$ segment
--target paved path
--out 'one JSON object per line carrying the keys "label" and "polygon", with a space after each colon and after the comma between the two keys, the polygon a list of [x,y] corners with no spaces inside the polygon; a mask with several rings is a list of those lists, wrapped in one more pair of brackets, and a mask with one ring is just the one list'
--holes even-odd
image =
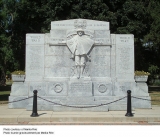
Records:
{"label": "paved path", "polygon": [[125,117],[126,111],[119,111],[99,112],[63,112],[43,111],[38,111],[39,117],[30,117],[32,111],[27,111],[24,109],[8,109],[8,105],[4,104],[6,105],[0,105],[0,125],[102,125],[100,124],[107,125],[160,125],[160,106],[152,106],[152,109],[135,109],[133,112],[134,116],[132,117]]}

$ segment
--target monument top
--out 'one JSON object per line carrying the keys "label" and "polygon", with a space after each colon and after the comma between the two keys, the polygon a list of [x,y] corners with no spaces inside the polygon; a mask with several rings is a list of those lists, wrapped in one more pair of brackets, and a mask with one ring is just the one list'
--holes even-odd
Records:
{"label": "monument top", "polygon": [[72,19],[70,20],[54,21],[51,22],[51,30],[56,29],[61,30],[66,29],[64,30],[69,29],[75,29],[80,28],[92,30],[109,30],[109,22],[102,21],[98,21],[85,19]]}

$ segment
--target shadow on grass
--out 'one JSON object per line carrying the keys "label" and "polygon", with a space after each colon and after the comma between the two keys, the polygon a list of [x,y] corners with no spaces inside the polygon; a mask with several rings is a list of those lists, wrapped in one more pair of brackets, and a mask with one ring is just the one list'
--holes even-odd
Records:
{"label": "shadow on grass", "polygon": [[0,92],[7,91],[11,91],[11,85],[8,85],[4,86],[0,86]]}
{"label": "shadow on grass", "polygon": [[160,86],[149,86],[149,92],[154,91],[160,91]]}
{"label": "shadow on grass", "polygon": [[0,97],[0,101],[8,101],[9,95],[10,97],[11,85],[7,85],[5,86],[0,86],[0,94],[1,92]]}
{"label": "shadow on grass", "polygon": [[11,94],[3,94],[5,95],[0,95],[0,101],[8,101],[9,95]]}

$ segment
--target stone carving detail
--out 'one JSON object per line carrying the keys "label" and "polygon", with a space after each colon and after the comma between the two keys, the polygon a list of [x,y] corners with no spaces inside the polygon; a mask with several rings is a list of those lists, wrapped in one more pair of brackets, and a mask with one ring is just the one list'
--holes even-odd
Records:
{"label": "stone carving detail", "polygon": [[85,20],[75,20],[74,22],[74,26],[77,30],[79,28],[86,29],[87,21]]}
{"label": "stone carving detail", "polygon": [[107,88],[105,84],[102,84],[98,85],[98,91],[102,93],[106,92],[107,90]]}
{"label": "stone carving detail", "polygon": [[60,93],[63,89],[63,86],[60,84],[58,83],[54,85],[54,90],[56,93]]}
{"label": "stone carving detail", "polygon": [[[57,36],[55,35],[57,38],[54,37],[55,40],[56,38],[57,44],[52,40],[53,38],[53,34],[50,38],[50,45],[61,45],[61,46],[66,44],[70,51],[72,55],[71,59],[75,62],[75,63],[74,67],[70,68],[73,70],[71,74],[72,77],[80,79],[81,78],[87,77],[90,75],[86,74],[86,72],[88,73],[86,69],[88,68],[87,63],[91,60],[89,54],[90,51],[93,45],[101,46],[102,45],[110,45],[110,31],[106,30],[94,30],[94,28],[90,29],[86,29],[88,24],[87,25],[87,20],[82,19],[78,19],[74,21],[74,29],[70,29],[66,30],[66,39],[64,36],[63,40],[57,33]],[[53,33],[54,35],[53,31],[52,29],[52,35]],[[99,25],[102,26],[102,25],[103,24]]]}
{"label": "stone carving detail", "polygon": [[[89,77],[91,75],[89,74],[90,68],[89,70],[90,66],[90,63],[88,62],[87,61],[85,65],[84,68],[85,66],[83,73],[84,78],[85,77]],[[77,70],[76,66],[72,66],[71,69],[71,77],[75,77],[77,74]],[[81,77],[82,79],[82,76]]]}
{"label": "stone carving detail", "polygon": [[[67,45],[70,50],[72,54],[72,58],[75,62],[75,68],[77,72],[75,74],[77,75],[73,77],[77,77],[78,79],[84,77],[84,74],[87,60],[91,59],[90,58],[88,55],[88,51],[89,52],[91,48],[94,43],[93,37],[94,33],[91,31],[87,31],[87,34],[83,29],[80,29],[76,30],[72,30],[67,33]],[[81,26],[80,24],[79,26]],[[83,25],[82,26],[83,28]],[[77,33],[74,33],[75,32]]]}

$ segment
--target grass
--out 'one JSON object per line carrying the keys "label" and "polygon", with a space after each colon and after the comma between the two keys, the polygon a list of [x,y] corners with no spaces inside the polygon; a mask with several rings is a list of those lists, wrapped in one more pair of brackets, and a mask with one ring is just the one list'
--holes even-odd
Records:
{"label": "grass", "polygon": [[151,97],[152,100],[159,100],[159,101],[152,101],[151,104],[154,105],[159,105],[160,107],[160,95],[160,91],[150,91],[149,93]]}
{"label": "grass", "polygon": [[0,91],[0,96],[3,95],[1,96],[5,95],[9,95],[11,91]]}

